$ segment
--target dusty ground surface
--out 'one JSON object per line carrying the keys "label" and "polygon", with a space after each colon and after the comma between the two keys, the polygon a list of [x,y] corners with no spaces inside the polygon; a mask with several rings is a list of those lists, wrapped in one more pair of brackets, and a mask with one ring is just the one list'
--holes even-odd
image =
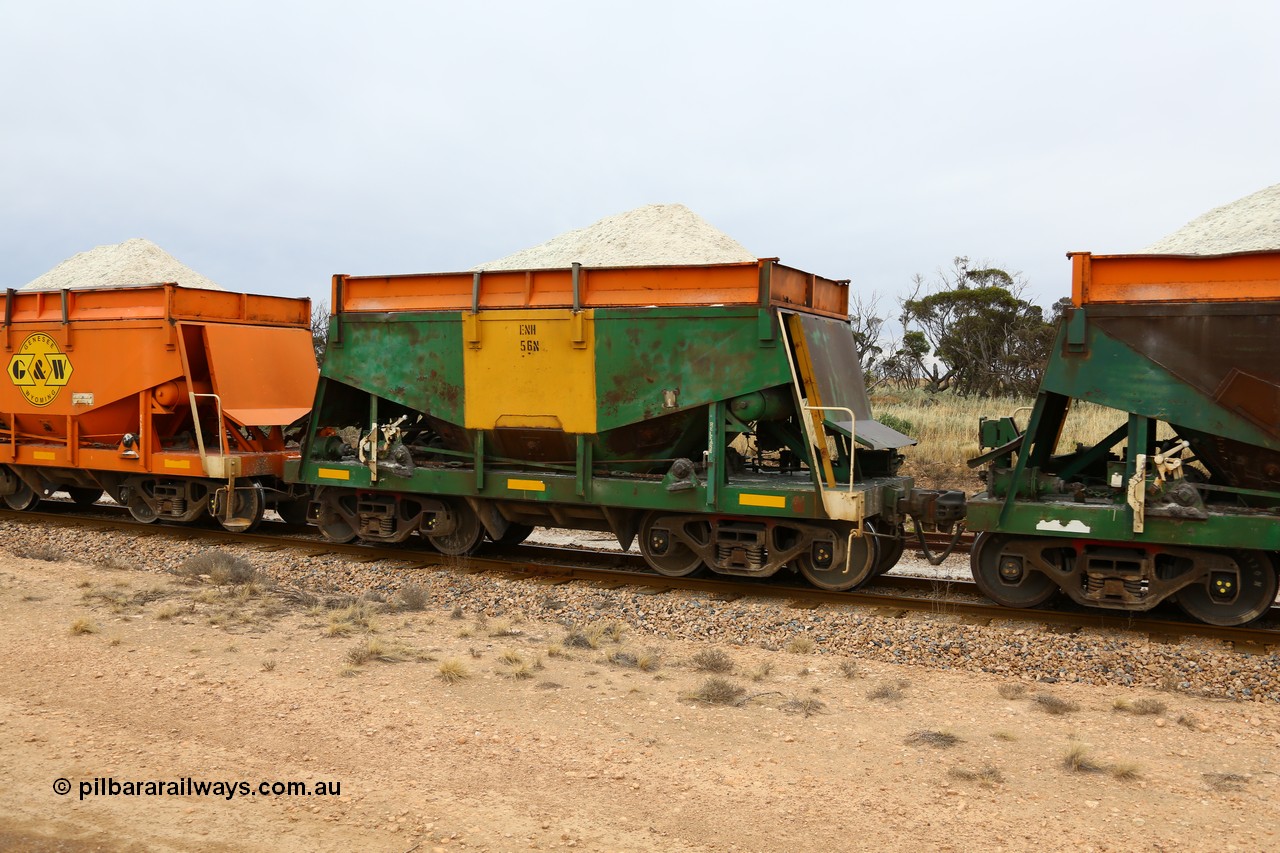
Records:
{"label": "dusty ground surface", "polygon": [[[0,552],[0,848],[44,851],[203,850],[495,850],[560,849],[646,851],[1017,850],[1277,850],[1280,842],[1280,708],[1270,702],[1232,702],[1148,689],[1002,681],[997,676],[896,664],[799,643],[789,651],[668,639],[601,619],[574,638],[557,622],[517,612],[490,619],[436,598],[419,610],[338,601],[298,603],[268,589],[189,580],[130,566],[129,553],[103,564],[31,559]],[[337,796],[79,796],[97,777],[123,782],[184,780],[197,782],[340,782]],[[699,669],[700,654],[719,650],[733,667],[722,674]],[[698,701],[711,678],[723,678],[728,705]],[[70,794],[54,793],[59,778],[70,782]],[[1074,749],[1077,770],[1063,763]]]}

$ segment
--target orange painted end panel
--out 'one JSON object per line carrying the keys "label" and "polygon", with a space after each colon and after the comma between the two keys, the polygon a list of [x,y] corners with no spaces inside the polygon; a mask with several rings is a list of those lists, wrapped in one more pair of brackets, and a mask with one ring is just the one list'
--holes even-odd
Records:
{"label": "orange painted end panel", "polygon": [[287,326],[310,329],[310,299],[303,299],[185,288],[174,288],[171,315],[176,319],[197,319],[230,322]]}
{"label": "orange painted end panel", "polygon": [[224,412],[239,423],[252,426],[287,425],[303,415],[311,408],[318,380],[318,374],[309,329],[262,327],[210,324],[203,327],[212,375],[213,391],[220,396]]}
{"label": "orange painted end panel", "polygon": [[1088,253],[1070,253],[1073,268],[1072,301],[1078,307],[1088,304],[1162,302],[1231,302],[1274,301],[1280,299],[1280,252],[1251,252],[1225,255],[1188,256],[1162,255],[1092,255]]}
{"label": "orange painted end panel", "polygon": [[[601,307],[675,306],[717,304],[756,304],[760,300],[758,263],[725,265],[613,268],[583,268],[579,280],[579,305],[584,308]],[[344,312],[365,312],[443,310],[468,310],[473,307],[474,273],[443,273],[376,277],[344,277],[341,282],[341,299],[334,298]],[[479,304],[481,309],[570,307],[574,304],[572,270],[486,271],[480,277]]]}
{"label": "orange painted end panel", "polygon": [[[72,289],[65,291],[66,319],[72,323],[101,320],[135,320],[198,319],[306,327],[310,325],[310,300],[188,288],[171,284],[125,287]],[[43,290],[39,291],[17,291],[7,296],[9,315],[14,324],[34,322],[63,322],[63,290]]]}
{"label": "orange painted end panel", "polygon": [[848,282],[829,279],[779,264],[774,264],[771,279],[772,300],[778,304],[788,304],[803,308],[808,307],[818,312],[847,317],[848,291]]}
{"label": "orange painted end panel", "polygon": [[[584,308],[609,307],[760,305],[762,267],[770,271],[770,302],[840,316],[847,314],[847,282],[823,278],[764,259],[756,262],[712,265],[582,268],[579,279],[579,305]],[[405,311],[470,310],[476,298],[474,273],[441,273],[388,276],[334,276],[333,304],[346,314]],[[480,273],[478,303],[480,309],[571,307],[574,303],[572,270],[540,270],[491,271]]]}
{"label": "orange painted end panel", "polygon": [[[581,302],[584,307],[604,307],[689,306],[718,304],[733,305],[755,304],[759,303],[759,266],[754,264],[672,267],[608,268],[584,270],[581,277]],[[571,279],[566,278],[565,305],[572,305]]]}

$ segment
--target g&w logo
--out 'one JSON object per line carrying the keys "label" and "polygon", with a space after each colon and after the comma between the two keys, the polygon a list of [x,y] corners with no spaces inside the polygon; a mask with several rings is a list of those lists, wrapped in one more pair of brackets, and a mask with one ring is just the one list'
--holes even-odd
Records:
{"label": "g&w logo", "polygon": [[9,378],[29,402],[38,407],[46,406],[54,400],[61,388],[67,385],[73,370],[69,357],[60,351],[56,342],[47,334],[38,333],[28,336],[18,351],[11,357],[8,367]]}

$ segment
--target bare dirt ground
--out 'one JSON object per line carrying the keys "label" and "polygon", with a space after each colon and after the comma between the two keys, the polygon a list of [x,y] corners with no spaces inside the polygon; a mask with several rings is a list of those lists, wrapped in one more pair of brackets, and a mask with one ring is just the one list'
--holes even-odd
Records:
{"label": "bare dirt ground", "polygon": [[[991,677],[826,655],[800,644],[788,651],[721,646],[733,670],[715,675],[694,664],[715,645],[632,634],[621,626],[597,623],[573,646],[561,624],[531,619],[484,620],[429,600],[421,611],[310,606],[250,587],[218,587],[137,570],[19,558],[0,553],[0,848],[42,851],[293,850],[421,851],[563,849],[627,851],[1036,850],[1280,850],[1280,709],[1271,703],[1219,701],[1147,690],[999,682]],[[82,783],[183,780],[341,783],[337,796],[80,796]],[[711,677],[731,704],[711,704],[691,697],[716,694]],[[53,790],[59,778],[71,783],[65,796]]]}

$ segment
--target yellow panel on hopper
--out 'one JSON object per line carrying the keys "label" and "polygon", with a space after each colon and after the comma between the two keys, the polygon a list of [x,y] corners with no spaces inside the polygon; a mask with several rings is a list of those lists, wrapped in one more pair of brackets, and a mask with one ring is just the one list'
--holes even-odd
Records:
{"label": "yellow panel on hopper", "polygon": [[593,311],[579,311],[576,321],[572,309],[540,310],[483,311],[467,324],[464,336],[465,424],[467,429],[524,428],[555,428],[570,433],[593,434],[596,430],[596,392]]}

